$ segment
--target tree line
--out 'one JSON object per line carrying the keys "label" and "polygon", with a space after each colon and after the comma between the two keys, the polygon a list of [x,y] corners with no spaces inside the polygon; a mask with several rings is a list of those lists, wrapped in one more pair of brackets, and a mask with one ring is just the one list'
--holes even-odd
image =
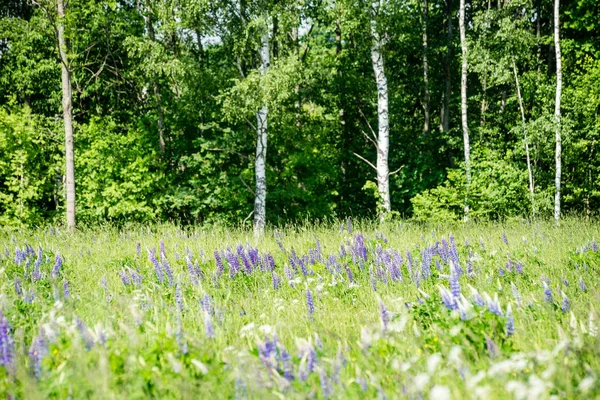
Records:
{"label": "tree line", "polygon": [[563,2],[559,0],[221,0],[13,0],[0,7],[0,222],[9,226],[64,222],[73,230],[77,221],[88,223],[168,220],[184,223],[215,221],[251,223],[258,234],[267,224],[315,218],[358,216],[389,218],[396,214],[421,220],[495,219],[509,217],[560,217],[565,211],[593,215],[600,202],[600,158],[595,146],[600,132],[600,5],[593,0]]}

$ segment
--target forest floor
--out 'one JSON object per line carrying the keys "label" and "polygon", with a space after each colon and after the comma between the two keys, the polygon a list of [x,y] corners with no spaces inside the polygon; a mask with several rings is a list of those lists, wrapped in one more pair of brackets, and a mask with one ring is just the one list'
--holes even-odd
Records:
{"label": "forest floor", "polygon": [[424,225],[401,221],[382,225],[366,223],[300,226],[270,231],[259,241],[248,231],[206,226],[185,230],[171,226],[83,230],[73,234],[58,229],[0,230],[0,396],[4,398],[390,398],[598,398],[600,394],[600,347],[598,305],[600,301],[600,226],[595,222],[567,218],[559,227],[550,222],[493,224]]}

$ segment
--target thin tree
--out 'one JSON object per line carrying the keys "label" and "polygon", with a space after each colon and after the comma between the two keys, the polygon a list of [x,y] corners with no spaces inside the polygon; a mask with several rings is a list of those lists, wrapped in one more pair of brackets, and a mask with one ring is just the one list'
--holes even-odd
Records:
{"label": "thin tree", "polygon": [[556,59],[556,87],[555,110],[555,138],[556,142],[555,157],[555,196],[554,217],[556,222],[559,222],[561,211],[561,195],[561,154],[562,150],[561,143],[561,113],[560,109],[561,103],[562,81],[562,67],[560,42],[559,19],[559,0],[554,0],[554,39]]}
{"label": "thin tree", "polygon": [[515,79],[517,93],[521,116],[524,138],[525,147],[526,153],[526,158],[528,174],[529,182],[529,188],[531,201],[532,213],[533,218],[535,212],[534,193],[534,185],[532,169],[531,164],[526,122],[523,102],[521,93],[516,64],[514,57],[512,57],[512,61],[513,71]]}
{"label": "thin tree", "polygon": [[467,79],[468,65],[467,56],[468,52],[466,39],[465,26],[465,0],[460,0],[459,13],[459,24],[462,58],[461,83],[461,119],[463,134],[465,166],[466,190],[464,209],[464,219],[467,220],[469,213],[469,194],[471,182],[470,153],[469,135],[467,113]]}
{"label": "thin tree", "polygon": [[58,17],[56,22],[56,26],[58,42],[58,50],[61,63],[61,80],[62,96],[63,118],[65,134],[66,192],[66,217],[68,229],[74,230],[76,226],[76,202],[75,179],[74,154],[73,115],[72,83],[70,65],[68,56],[69,52],[69,44],[65,34],[65,13],[66,9],[64,0],[57,0],[57,11]]}
{"label": "thin tree", "polygon": [[[266,196],[267,192],[266,177],[267,132],[269,109],[264,104],[256,114],[257,120],[257,136],[255,166],[255,179],[256,183],[253,226],[255,235],[262,235],[266,224]],[[269,30],[265,28],[261,36],[261,45],[259,52],[261,61],[260,68],[260,73],[262,77],[268,72],[270,64],[269,39]]]}
{"label": "thin tree", "polygon": [[[387,79],[385,74],[382,50],[383,39],[377,28],[377,23],[374,17],[371,22],[372,35],[371,58],[375,76],[377,88],[378,110],[378,128],[377,143],[376,147],[377,151],[377,164],[376,168],[378,188],[381,204],[380,218],[383,219],[385,213],[391,212],[391,207],[389,187],[389,169],[388,165],[389,143],[389,126],[388,103],[388,92]],[[377,9],[381,12],[381,3]]]}

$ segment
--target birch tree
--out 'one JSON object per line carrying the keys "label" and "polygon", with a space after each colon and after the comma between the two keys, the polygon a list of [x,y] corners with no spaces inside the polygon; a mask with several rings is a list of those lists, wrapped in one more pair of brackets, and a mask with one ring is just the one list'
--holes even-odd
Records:
{"label": "birch tree", "polygon": [[[256,184],[255,191],[254,214],[254,221],[253,226],[255,235],[261,235],[264,231],[266,220],[266,197],[267,193],[266,176],[267,133],[268,119],[268,115],[269,111],[267,106],[264,104],[256,114],[257,122],[256,128],[257,132],[255,167],[255,180]],[[269,29],[265,28],[261,36],[261,46],[259,51],[261,64],[260,65],[260,73],[262,77],[268,72],[270,64],[269,37]]]}
{"label": "birch tree", "polygon": [[471,183],[470,152],[469,135],[467,113],[467,81],[468,63],[467,59],[468,53],[466,38],[465,23],[465,0],[460,0],[459,13],[459,25],[462,57],[461,80],[461,119],[463,134],[464,155],[465,163],[465,179],[466,185],[464,211],[464,219],[467,220],[469,213],[469,191]]}
{"label": "birch tree", "polygon": [[427,29],[429,9],[428,0],[423,0],[423,11],[422,15],[423,35],[423,77],[424,89],[423,99],[424,121],[424,133],[429,135],[430,129],[430,96],[429,83],[428,44]]}
{"label": "birch tree", "polygon": [[[387,79],[385,73],[382,51],[383,41],[382,35],[378,28],[375,16],[371,22],[372,43],[371,48],[371,59],[376,81],[377,89],[377,95],[378,131],[376,147],[377,151],[377,159],[376,166],[378,190],[381,203],[381,208],[380,218],[383,219],[385,214],[391,211],[391,207],[389,187],[389,169],[388,165],[389,145],[389,126],[388,103],[388,92]],[[383,0],[373,4],[375,14],[381,12]]]}
{"label": "birch tree", "polygon": [[556,86],[555,109],[555,139],[556,143],[555,154],[555,194],[554,217],[555,221],[559,222],[561,211],[561,154],[562,150],[561,141],[561,103],[562,81],[562,70],[559,23],[559,11],[560,1],[556,0],[554,2],[554,40],[556,59]]}

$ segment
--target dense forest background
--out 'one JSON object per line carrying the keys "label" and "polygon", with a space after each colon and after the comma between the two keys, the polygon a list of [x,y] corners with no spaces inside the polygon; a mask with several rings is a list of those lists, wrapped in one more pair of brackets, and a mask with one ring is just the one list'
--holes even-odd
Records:
{"label": "dense forest background", "polygon": [[[553,0],[422,0],[387,0],[374,3],[360,0],[65,0],[2,0],[0,14],[0,225],[32,225],[65,220],[65,136],[60,69],[69,70],[72,90],[77,221],[86,224],[171,220],[182,224],[213,221],[250,224],[255,206],[258,115],[268,110],[266,161],[266,221],[276,223],[326,217],[377,216],[380,199],[374,165],[377,158],[376,140],[381,123],[380,86],[373,55],[375,44],[384,67],[389,103],[389,190],[392,213],[418,219],[462,219],[467,197],[472,218],[551,216],[555,205],[555,109],[557,78]],[[560,36],[562,52],[562,91],[560,133],[562,140],[562,213],[594,214],[600,206],[600,1],[573,0],[560,3]],[[461,125],[461,55],[465,54],[471,183],[466,185],[464,129]],[[462,52],[459,17],[463,3],[466,53]],[[59,35],[65,38],[66,58],[60,57]],[[526,147],[530,154],[531,183],[529,178]],[[58,2],[64,6],[64,17],[57,8]]]}

